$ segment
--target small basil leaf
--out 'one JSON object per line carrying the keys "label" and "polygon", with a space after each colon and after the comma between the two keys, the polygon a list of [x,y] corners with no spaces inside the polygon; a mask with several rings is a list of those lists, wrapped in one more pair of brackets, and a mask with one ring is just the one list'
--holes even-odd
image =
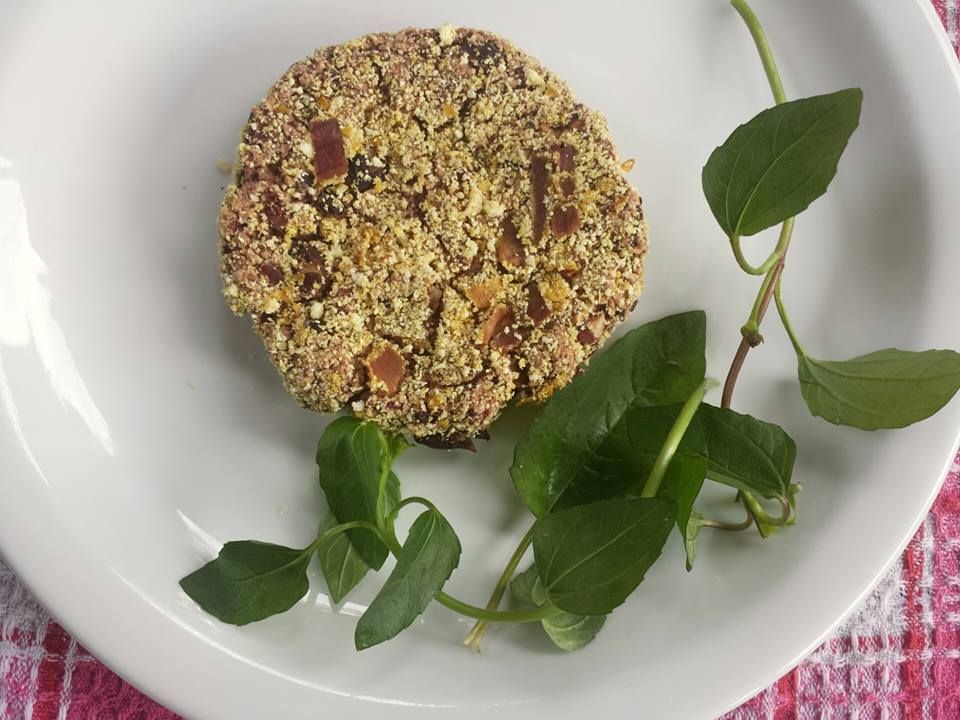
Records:
{"label": "small basil leaf", "polygon": [[[707,476],[715,481],[768,498],[786,495],[796,457],[796,445],[792,438],[780,427],[734,411],[703,403],[699,408],[682,439],[676,454],[703,457],[708,463]],[[662,407],[632,409],[627,413],[595,457],[592,473],[615,478],[622,484],[628,479],[642,485],[682,405]]]}
{"label": "small basil leaf", "polygon": [[686,523],[684,533],[684,544],[686,555],[686,568],[689,573],[692,569],[696,558],[696,543],[705,521],[705,517],[694,509]]}
{"label": "small basil leaf", "polygon": [[440,590],[460,561],[461,545],[453,529],[438,511],[431,509],[421,514],[415,521],[398,556],[396,565],[378,594],[358,622],[355,633],[356,649],[362,650],[391,639],[409,626],[425,609]]}
{"label": "small basil leaf", "polygon": [[592,616],[585,616],[562,612],[541,621],[541,625],[554,644],[560,649],[570,652],[580,649],[590,643],[596,636],[604,625],[606,619],[606,615]]}
{"label": "small basil leaf", "polygon": [[789,486],[788,489],[787,498],[790,510],[789,516],[784,526],[785,527],[795,526],[797,521],[796,500],[796,496],[802,489],[802,485],[795,483]]}
{"label": "small basil leaf", "polygon": [[667,470],[658,495],[675,503],[677,507],[677,527],[683,540],[687,558],[686,567],[689,572],[692,568],[695,557],[695,544],[702,525],[702,516],[695,512],[693,508],[694,503],[701,490],[707,471],[707,462],[704,458],[695,456],[675,456]]}
{"label": "small basil leaf", "polygon": [[[333,603],[340,603],[347,595],[364,578],[370,567],[364,562],[346,534],[341,532],[325,543],[317,550],[322,571]],[[318,536],[338,524],[337,520],[329,510],[319,525]]]}
{"label": "small basil leaf", "polygon": [[542,582],[537,571],[536,565],[532,565],[527,570],[520,573],[515,576],[510,583],[511,591],[515,599],[522,603],[539,607],[545,602],[546,598],[543,589]]}
{"label": "small basil leaf", "polygon": [[798,372],[803,397],[811,413],[834,424],[851,426],[866,430],[904,427],[929,417],[941,409],[960,388],[960,354],[947,350],[929,350],[921,352],[911,352],[894,349],[885,349],[845,361],[822,361],[800,354]]}
{"label": "small basil leaf", "polygon": [[795,443],[791,436],[779,426],[731,410],[704,404],[698,411],[696,433],[689,438],[691,452],[699,455],[708,461],[708,477],[716,481],[769,498],[785,494],[790,483],[797,452]]}
{"label": "small basil leaf", "polygon": [[786,525],[789,526],[796,526],[796,496],[803,488],[799,483],[793,483],[788,488],[788,492],[787,497],[790,508],[790,515]]}
{"label": "small basil leaf", "polygon": [[560,609],[570,613],[584,615],[605,615],[624,602],[629,595],[641,582],[647,570],[658,558],[676,517],[676,507],[672,502],[655,498],[629,498],[608,500],[551,513],[537,520],[533,537],[535,561],[548,601]]}
{"label": "small basil leaf", "polygon": [[791,484],[787,489],[785,497],[789,507],[789,514],[786,521],[781,524],[773,524],[765,520],[762,514],[763,507],[756,499],[748,495],[739,495],[738,499],[744,503],[753,516],[759,534],[764,538],[770,537],[785,527],[794,526],[796,522],[796,496],[803,487],[798,484]]}
{"label": "small basil leaf", "polygon": [[216,558],[180,581],[180,586],[201,608],[223,622],[235,625],[245,625],[288,610],[307,594],[309,587],[307,569],[312,553],[302,549],[297,549],[256,541],[233,541],[225,544]]}
{"label": "small basil leaf", "polygon": [[[556,646],[566,651],[573,651],[579,649],[592,641],[605,622],[606,616],[588,616],[572,614],[562,611],[541,621],[541,625],[548,636]],[[526,570],[516,575],[510,583],[511,591],[515,599],[524,604],[540,607],[547,601],[542,583],[535,564]]]}
{"label": "small basil leaf", "polygon": [[411,447],[409,443],[400,433],[383,433],[387,444],[387,456],[391,466],[401,454]]}
{"label": "small basil leaf", "polygon": [[629,407],[672,403],[684,400],[703,379],[705,370],[705,314],[697,311],[672,316],[639,327],[626,334],[606,352],[592,361],[585,371],[553,396],[516,449],[510,473],[520,496],[535,515],[542,516],[552,510],[579,504],[596,496],[599,478],[583,474],[585,464]]}
{"label": "small basil leaf", "polygon": [[703,191],[715,217],[727,236],[749,236],[780,223],[800,213],[824,193],[836,173],[838,162],[852,134],[858,126],[863,96],[860,89],[854,88],[833,93],[787,102],[765,110],[734,131],[722,145],[713,151],[702,172]]}
{"label": "small basil leaf", "polygon": [[[399,496],[399,481],[389,469],[398,453],[406,444],[395,436],[383,433],[375,424],[350,417],[342,417],[332,421],[319,440],[316,456],[320,483],[330,507],[338,522],[343,523],[360,520],[377,524],[377,500],[382,473],[388,473],[386,480],[387,503],[396,504]],[[361,529],[347,531],[350,540],[365,563],[373,569],[379,569],[389,554],[388,548],[373,534]]]}

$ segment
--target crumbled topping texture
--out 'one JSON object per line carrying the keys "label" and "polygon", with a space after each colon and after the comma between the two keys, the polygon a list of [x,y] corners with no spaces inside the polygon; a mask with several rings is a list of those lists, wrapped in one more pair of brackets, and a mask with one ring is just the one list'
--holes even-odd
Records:
{"label": "crumbled topping texture", "polygon": [[325,412],[349,407],[353,412],[436,445],[458,445],[483,432],[511,399],[539,402],[570,381],[636,301],[641,290],[646,233],[639,197],[624,177],[603,116],[581,105],[555,75],[505,40],[486,32],[445,26],[439,30],[412,29],[392,34],[372,34],[342,45],[324,48],[292,66],[251,114],[238,148],[234,184],[227,189],[219,218],[224,296],[236,314],[250,315],[289,391],[306,407]]}

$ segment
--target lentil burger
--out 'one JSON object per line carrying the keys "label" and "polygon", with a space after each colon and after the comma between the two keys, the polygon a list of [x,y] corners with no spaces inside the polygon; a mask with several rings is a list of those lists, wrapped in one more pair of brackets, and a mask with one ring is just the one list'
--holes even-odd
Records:
{"label": "lentil burger", "polygon": [[562,81],[512,44],[487,32],[448,27],[369,35],[342,45],[324,48],[292,66],[251,113],[236,154],[235,183],[228,187],[219,218],[224,295],[235,313],[250,316],[289,391],[306,407],[325,412],[347,408],[390,429],[404,431],[429,444],[455,446],[482,434],[510,400],[541,401],[568,382],[635,303],[641,290],[646,233],[639,197],[625,179],[602,115],[579,104]]}

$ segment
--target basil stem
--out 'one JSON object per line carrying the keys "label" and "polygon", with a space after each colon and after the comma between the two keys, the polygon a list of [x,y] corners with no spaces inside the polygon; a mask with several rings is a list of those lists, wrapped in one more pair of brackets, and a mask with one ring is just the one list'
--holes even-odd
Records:
{"label": "basil stem", "polygon": [[766,36],[758,18],[745,0],[731,0],[731,4],[743,19],[754,40],[776,103],[781,104],[787,100],[778,69]]}
{"label": "basil stem", "polygon": [[[489,622],[518,623],[535,622],[554,615],[559,611],[550,604],[530,611],[503,611],[485,608],[465,603],[441,591],[434,596],[437,602],[455,612],[474,619]],[[423,497],[411,496],[400,502],[387,518],[383,519],[383,528],[382,532],[372,526],[368,526],[377,533],[395,556],[399,555],[401,547],[394,530],[394,523],[399,511],[403,506],[414,503],[424,505],[430,509],[436,510],[435,506]]]}
{"label": "basil stem", "polygon": [[750,342],[751,347],[755,347],[762,342],[762,337],[759,333],[759,326],[768,303],[771,290],[771,285],[778,284],[782,270],[782,261],[790,242],[796,218],[790,218],[781,225],[780,237],[776,248],[769,258],[775,258],[775,262],[767,269],[746,324],[742,327],[742,335]]}
{"label": "basil stem", "polygon": [[[747,322],[742,329],[743,338],[729,369],[722,393],[722,407],[730,407],[735,386],[748,351],[762,342],[759,328],[773,292],[779,284],[787,249],[790,243],[794,227],[794,218],[790,218],[782,224],[777,246],[762,268],[775,254],[778,258],[768,269]],[[731,4],[744,21],[754,41],[776,104],[783,104],[787,99],[777,65],[764,30],[758,18],[745,0],[731,0]],[[739,266],[750,274],[750,268],[740,250],[739,239],[730,238]]]}
{"label": "basil stem", "polygon": [[706,378],[690,396],[684,404],[663,444],[640,494],[640,498],[651,498],[656,496],[660,484],[684,434],[692,421],[707,391],[718,383],[711,378]]}
{"label": "basil stem", "polygon": [[780,319],[797,354],[802,357],[807,355],[800,343],[789,319],[783,302],[780,282],[778,281],[774,290],[774,298]]}
{"label": "basil stem", "polygon": [[[526,552],[532,540],[535,526],[531,525],[523,537],[503,570],[486,606],[487,610],[496,610],[499,606],[506,589],[509,585],[523,556]],[[480,643],[488,627],[487,621],[479,620],[472,628],[464,639],[464,644],[478,652],[480,651]]]}
{"label": "basil stem", "polygon": [[318,549],[327,542],[341,533],[351,529],[367,529],[375,534],[379,535],[379,531],[377,527],[371,523],[364,521],[352,521],[346,523],[335,525],[319,535],[311,544],[308,548],[306,552],[311,553]]}
{"label": "basil stem", "polygon": [[734,523],[707,518],[700,520],[701,527],[729,531],[740,531],[748,529],[753,523],[753,516],[748,512],[746,518],[742,521],[738,523]]}
{"label": "basil stem", "polygon": [[781,512],[780,516],[773,516],[766,512],[759,501],[751,493],[741,493],[744,504],[758,522],[775,527],[781,527],[787,524],[790,520],[792,514],[789,502],[781,497],[776,498],[781,505]]}
{"label": "basil stem", "polygon": [[531,610],[517,611],[490,610],[462,602],[440,591],[435,598],[440,604],[457,613],[480,620],[491,622],[522,623],[539,621],[557,614],[561,611],[549,604]]}

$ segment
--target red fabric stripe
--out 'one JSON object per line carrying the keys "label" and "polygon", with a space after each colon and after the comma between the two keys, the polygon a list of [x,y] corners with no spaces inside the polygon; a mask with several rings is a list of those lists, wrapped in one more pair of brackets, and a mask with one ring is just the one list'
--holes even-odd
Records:
{"label": "red fabric stripe", "polygon": [[34,720],[55,720],[58,713],[65,670],[65,655],[71,639],[60,626],[54,623],[50,623],[47,628],[42,641],[45,656],[38,669],[38,673],[36,697],[32,716]]}
{"label": "red fabric stripe", "polygon": [[948,18],[946,6],[946,0],[932,0],[933,5],[942,22],[949,32],[948,22]]}
{"label": "red fabric stripe", "polygon": [[933,676],[936,720],[955,720],[960,717],[960,659],[948,656],[949,652],[960,649],[960,623],[949,621],[950,617],[960,617],[960,588],[951,585],[960,579],[960,548],[953,547],[950,540],[960,537],[960,474],[950,473],[936,505],[935,537],[933,610],[936,621],[933,633],[933,645],[938,651],[933,660]]}
{"label": "red fabric stripe", "polygon": [[921,526],[911,542],[904,557],[903,574],[905,585],[905,616],[907,627],[904,646],[906,659],[901,666],[901,683],[904,696],[903,705],[903,720],[922,720],[923,695],[923,668],[920,656],[926,645],[926,634],[922,621],[922,594],[921,583],[924,567],[924,559],[922,545],[925,529]]}
{"label": "red fabric stripe", "polygon": [[[71,702],[66,715],[67,720],[179,720],[179,716],[155,703],[116,675],[105,666],[91,658],[77,663],[74,668],[71,686]],[[321,709],[317,717],[324,717]],[[277,718],[282,717],[282,713],[278,711]]]}
{"label": "red fabric stripe", "polygon": [[798,716],[797,697],[797,687],[799,679],[799,668],[795,668],[776,683],[776,706],[774,712],[774,720],[796,720]]}
{"label": "red fabric stripe", "polygon": [[[937,504],[937,510],[942,513],[953,515],[960,515],[960,492],[956,495],[942,495]],[[955,529],[948,537],[955,537],[958,530]]]}

